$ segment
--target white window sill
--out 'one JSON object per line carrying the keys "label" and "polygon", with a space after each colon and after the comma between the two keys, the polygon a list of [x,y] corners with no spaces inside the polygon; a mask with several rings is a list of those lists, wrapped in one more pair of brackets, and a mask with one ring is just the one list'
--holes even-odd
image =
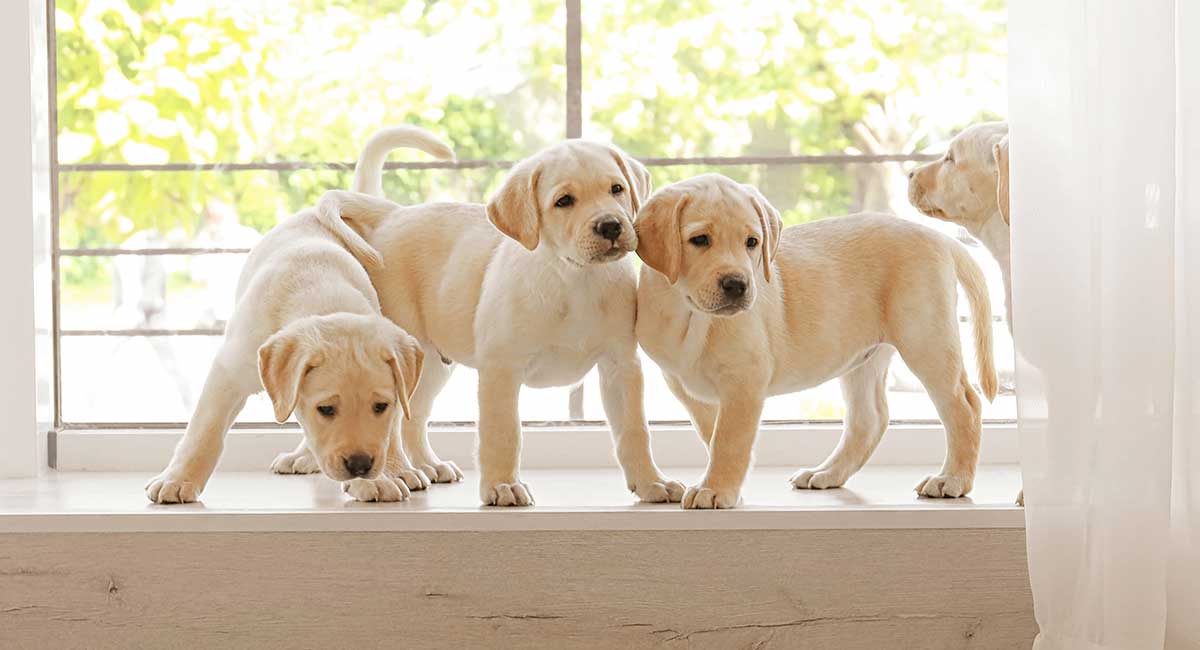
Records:
{"label": "white window sill", "polygon": [[[682,511],[677,504],[652,505],[635,503],[616,469],[526,470],[524,477],[537,499],[536,507],[518,509],[482,508],[478,502],[476,473],[470,471],[463,482],[414,493],[410,501],[394,504],[355,503],[343,495],[338,485],[322,476],[276,476],[265,472],[216,472],[200,503],[181,506],[158,506],[147,503],[142,488],[148,473],[51,472],[41,478],[0,480],[0,533],[59,532],[235,532],[629,530],[756,530],[1024,528],[1024,512],[1012,503],[1021,485],[1016,465],[982,465],[970,498],[942,500],[918,498],[912,487],[936,466],[874,465],[861,470],[842,490],[796,491],[786,482],[793,469],[766,466],[753,471],[743,491],[743,503],[738,509],[716,512]],[[684,483],[698,479],[702,470],[694,468],[667,472]]]}

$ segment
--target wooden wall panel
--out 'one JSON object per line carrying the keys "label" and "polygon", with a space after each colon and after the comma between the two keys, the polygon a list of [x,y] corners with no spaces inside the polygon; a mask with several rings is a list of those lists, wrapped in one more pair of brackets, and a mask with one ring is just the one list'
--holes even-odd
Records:
{"label": "wooden wall panel", "polygon": [[432,532],[408,533],[0,534],[0,648],[210,647],[569,648],[1028,648],[1036,631],[1027,576],[1024,531],[1012,529],[923,530]]}

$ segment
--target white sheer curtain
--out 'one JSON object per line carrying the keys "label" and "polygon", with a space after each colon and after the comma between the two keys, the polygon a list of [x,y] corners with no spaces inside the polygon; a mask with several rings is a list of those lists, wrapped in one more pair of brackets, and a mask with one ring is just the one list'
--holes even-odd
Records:
{"label": "white sheer curtain", "polygon": [[1010,0],[1010,139],[1014,315],[1030,573],[1040,633],[1035,648],[1200,648],[1200,0]]}

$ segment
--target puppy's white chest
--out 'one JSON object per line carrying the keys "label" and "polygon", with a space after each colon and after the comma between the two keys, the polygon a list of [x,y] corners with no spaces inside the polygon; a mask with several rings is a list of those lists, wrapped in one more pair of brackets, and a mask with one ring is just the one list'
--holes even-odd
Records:
{"label": "puppy's white chest", "polygon": [[663,330],[641,337],[640,343],[650,357],[667,372],[679,378],[689,393],[706,401],[716,399],[717,386],[708,379],[708,374],[703,367],[707,358],[706,351],[712,323],[711,319],[697,316],[684,312],[676,317],[665,320],[657,324]]}
{"label": "puppy's white chest", "polygon": [[601,302],[593,292],[584,290],[564,295],[559,300],[543,304],[536,314],[544,327],[537,328],[540,334],[526,341],[530,352],[525,368],[524,384],[534,387],[544,387],[568,385],[580,380],[595,364],[605,341],[606,319]]}

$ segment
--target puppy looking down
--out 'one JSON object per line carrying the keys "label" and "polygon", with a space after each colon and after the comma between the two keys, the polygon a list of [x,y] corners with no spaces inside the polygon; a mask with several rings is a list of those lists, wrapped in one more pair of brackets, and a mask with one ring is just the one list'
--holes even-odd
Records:
{"label": "puppy looking down", "polygon": [[[322,220],[309,208],[294,215],[271,230],[249,254],[238,283],[236,306],[185,434],[167,467],[146,485],[147,498],[156,503],[193,503],[204,489],[220,457],[224,436],[249,396],[266,388],[280,423],[295,412],[304,432],[299,449],[276,460],[274,470],[289,473],[325,472],[358,501],[399,501],[421,485],[421,478],[408,461],[395,434],[401,411],[407,418],[421,372],[423,351],[414,338],[381,315],[378,298],[365,268],[379,268],[380,255],[341,221]],[[453,158],[451,150],[424,131],[410,129],[396,135],[404,143],[441,158]]]}
{"label": "puppy looking down", "polygon": [[[598,365],[603,403],[628,488],[644,501],[680,501],[684,486],[663,476],[652,458],[643,403],[643,381],[635,340],[636,275],[626,255],[639,244],[631,220],[650,191],[650,177],[641,165],[613,146],[568,140],[518,163],[487,205],[445,202],[405,207],[364,193],[329,191],[318,204],[318,212],[327,223],[346,222],[384,256],[385,267],[370,271],[385,314],[417,338],[425,350],[423,378],[411,401],[412,417],[401,425],[406,453],[437,482],[462,478],[457,467],[438,458],[428,442],[426,427],[433,401],[458,363],[478,369],[479,376],[479,433],[480,499],[487,505],[531,506],[533,495],[520,477],[521,422],[517,402],[521,385],[541,387],[574,385]],[[366,146],[356,174],[355,189],[378,193],[380,168],[393,136],[384,130]]]}
{"label": "puppy looking down", "polygon": [[748,470],[764,400],[840,378],[846,406],[845,429],[838,446],[821,465],[795,473],[790,481],[797,489],[839,487],[865,464],[887,428],[886,372],[896,349],[927,390],[947,431],[947,455],[940,473],[925,478],[916,488],[922,496],[959,497],[971,491],[980,444],[981,404],[964,371],[958,332],[957,284],[962,283],[970,303],[982,390],[990,401],[998,383],[992,359],[991,314],[984,277],[963,246],[936,231],[889,215],[863,214],[834,218],[783,229],[779,214],[754,187],[711,173],[670,185],[656,192],[644,205],[636,222],[642,268],[638,294],[637,340],[662,368],[669,388],[686,407],[711,456],[701,483],[686,489],[683,508],[728,508],[736,505]]}

